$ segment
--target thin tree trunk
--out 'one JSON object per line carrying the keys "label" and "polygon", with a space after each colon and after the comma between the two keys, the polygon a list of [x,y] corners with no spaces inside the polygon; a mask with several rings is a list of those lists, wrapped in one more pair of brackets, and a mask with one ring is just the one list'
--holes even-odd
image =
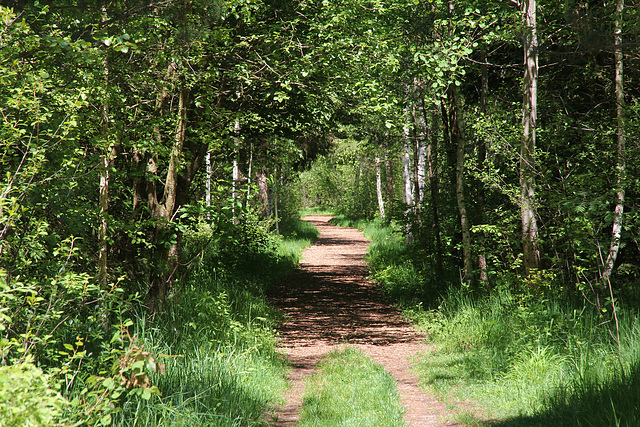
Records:
{"label": "thin tree trunk", "polygon": [[421,87],[421,83],[418,79],[414,79],[414,90],[418,97],[417,101],[413,108],[413,114],[415,142],[414,146],[415,150],[415,202],[417,210],[420,211],[424,199],[426,183],[425,181],[426,175],[425,171],[426,165],[426,150],[425,145],[427,129],[427,125],[424,112],[424,95]]}
{"label": "thin tree trunk", "polygon": [[464,125],[462,117],[462,113],[459,103],[459,96],[453,88],[449,94],[451,109],[450,120],[451,118],[452,141],[456,146],[456,197],[461,226],[463,245],[463,259],[464,273],[462,279],[468,286],[472,283],[472,255],[469,219],[467,213],[464,186],[465,188],[465,171],[464,167],[465,157],[465,140]]}
{"label": "thin tree trunk", "polygon": [[540,256],[538,238],[538,229],[536,217],[535,195],[534,157],[536,141],[537,99],[538,51],[536,16],[536,0],[523,0],[523,17],[525,29],[524,54],[525,71],[524,76],[523,105],[523,133],[520,157],[520,195],[524,264],[525,274],[529,275],[531,271],[539,268]]}
{"label": "thin tree trunk", "polygon": [[[355,195],[360,195],[360,185],[362,164],[363,160],[360,156],[358,159],[358,166],[356,167],[355,174],[354,185],[353,190]],[[359,205],[361,197],[352,197],[353,203],[351,207],[353,210],[353,212],[360,212],[360,205]]]}
{"label": "thin tree trunk", "polygon": [[[108,251],[108,241],[107,237],[108,231],[109,195],[109,187],[110,183],[109,170],[111,166],[111,151],[108,147],[104,147],[99,170],[99,205],[100,211],[99,215],[98,238],[99,245],[98,264],[98,283],[103,285],[107,283]],[[109,81],[109,70],[107,58],[103,62],[105,73],[105,95],[103,101],[102,130],[103,136],[108,142],[109,134],[109,107],[107,94]]]}
{"label": "thin tree trunk", "polygon": [[375,158],[376,176],[376,189],[379,211],[380,216],[383,221],[386,220],[384,204],[382,189],[382,182],[381,175],[380,158],[377,154]]}
{"label": "thin tree trunk", "polygon": [[387,155],[386,159],[387,161],[387,182],[388,204],[388,219],[390,222],[393,218],[393,212],[394,202],[393,204],[394,196],[394,169],[393,160],[392,156]]}
{"label": "thin tree trunk", "polygon": [[271,215],[270,206],[268,184],[267,175],[265,169],[260,169],[257,173],[256,180],[258,188],[258,195],[260,200],[262,204],[262,214],[266,219]]}
{"label": "thin tree trunk", "polygon": [[[486,233],[482,233],[482,237],[479,243],[478,264],[480,275],[480,282],[484,287],[488,287],[489,283],[487,271],[487,263],[485,251],[485,242],[487,237]],[[486,115],[487,109],[488,83],[488,76],[487,57],[485,51],[484,56],[484,63],[481,67],[481,80],[480,103],[481,112]],[[476,224],[484,224],[485,192],[484,184],[481,179],[477,179],[477,213]],[[478,140],[478,151],[477,156],[479,168],[484,169],[486,158],[486,144],[484,139],[481,135]]]}
{"label": "thin tree trunk", "polygon": [[207,148],[206,159],[205,158],[206,166],[206,182],[205,195],[205,199],[207,210],[206,216],[207,220],[210,220],[211,196],[211,184],[212,174],[211,153],[210,148]]}
{"label": "thin tree trunk", "polygon": [[615,52],[615,82],[617,125],[617,162],[616,167],[617,201],[614,213],[612,232],[612,239],[602,275],[602,279],[605,286],[610,286],[610,278],[619,252],[623,225],[623,220],[625,197],[625,181],[626,173],[625,150],[626,135],[625,132],[625,110],[624,87],[622,40],[622,15],[624,7],[624,0],[618,0],[616,6],[615,34],[614,38]]}
{"label": "thin tree trunk", "polygon": [[[438,158],[437,154],[438,142],[438,119],[435,113],[431,115],[431,126],[427,128],[429,131],[427,137],[425,151],[426,172],[429,182],[430,200],[432,211],[432,228],[435,240],[436,270],[437,278],[442,277],[443,271],[443,266],[441,236],[439,220],[438,191],[439,193],[439,178],[437,162]],[[428,120],[425,98],[423,94],[421,98],[423,119],[426,126]]]}
{"label": "thin tree trunk", "polygon": [[246,205],[246,206],[248,210],[251,191],[252,177],[253,155],[253,141],[250,145],[250,155],[248,165],[247,184]]}
{"label": "thin tree trunk", "polygon": [[279,189],[278,187],[279,181],[278,177],[279,173],[278,169],[276,166],[274,181],[274,208],[275,220],[276,234],[280,235],[279,234]]}
{"label": "thin tree trunk", "polygon": [[403,201],[407,207],[413,206],[414,202],[411,156],[412,146],[408,127],[406,128],[404,133],[405,143],[403,147],[402,159],[403,171]]}
{"label": "thin tree trunk", "polygon": [[238,133],[239,135],[240,126],[239,121],[236,120],[234,127],[234,133],[235,131],[234,140],[233,167],[232,170],[232,215],[234,225],[239,223],[237,208],[239,196],[239,181],[240,177],[239,166],[239,147],[240,143]]}
{"label": "thin tree trunk", "polygon": [[406,240],[408,244],[411,244],[413,240],[412,228],[412,209],[414,205],[413,190],[412,170],[411,159],[411,152],[412,150],[410,136],[408,127],[406,127],[404,133],[405,142],[403,148],[402,160],[403,170],[403,200],[406,207],[405,209],[406,225]]}
{"label": "thin tree trunk", "polygon": [[438,154],[438,133],[436,132],[438,119],[434,113],[432,120],[431,135],[426,152],[426,158],[428,170],[428,175],[430,186],[430,196],[432,208],[432,226],[435,239],[436,271],[439,279],[443,274],[443,260],[441,234],[439,219],[439,199],[438,195],[439,191]]}
{"label": "thin tree trunk", "polygon": [[423,202],[425,197],[426,179],[426,147],[421,144],[417,148],[417,184],[418,190],[417,195],[418,197],[417,202],[420,206]]}

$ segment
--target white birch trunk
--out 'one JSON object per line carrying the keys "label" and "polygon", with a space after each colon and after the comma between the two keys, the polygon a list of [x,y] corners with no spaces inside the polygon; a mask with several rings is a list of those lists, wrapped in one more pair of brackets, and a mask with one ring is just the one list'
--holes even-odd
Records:
{"label": "white birch trunk", "polygon": [[246,204],[248,209],[249,203],[249,201],[251,193],[252,175],[253,157],[253,143],[251,143],[250,148],[250,156],[248,165],[247,186]]}
{"label": "white birch trunk", "polygon": [[418,195],[418,199],[417,204],[421,205],[423,202],[425,197],[426,177],[426,147],[422,144],[417,147],[417,173]]}
{"label": "white birch trunk", "polygon": [[413,206],[414,202],[412,171],[411,152],[411,145],[409,128],[407,126],[404,131],[405,142],[402,155],[403,177],[403,201],[408,206]]}
{"label": "white birch trunk", "polygon": [[384,201],[383,199],[381,173],[380,158],[381,157],[377,156],[375,157],[376,175],[376,188],[378,204],[380,216],[383,221],[386,219],[385,214]]}
{"label": "white birch trunk", "polygon": [[210,218],[210,213],[209,211],[211,207],[211,184],[212,172],[211,155],[210,148],[208,148],[205,159],[206,169],[205,195],[205,201],[207,209],[206,217],[208,221]]}
{"label": "white birch trunk", "polygon": [[614,43],[615,47],[615,86],[617,113],[617,155],[616,176],[617,191],[616,189],[617,200],[614,215],[612,231],[612,238],[602,277],[605,286],[610,286],[610,278],[619,252],[623,225],[623,220],[625,196],[625,177],[626,173],[625,152],[626,137],[625,130],[625,110],[624,89],[623,66],[622,39],[622,15],[624,7],[624,0],[618,0],[616,6],[616,13]]}
{"label": "white birch trunk", "polygon": [[408,125],[404,129],[404,140],[405,140],[402,157],[403,175],[403,200],[406,206],[405,214],[406,220],[406,240],[408,244],[411,244],[413,240],[413,236],[411,230],[411,214],[414,204],[414,197],[413,186],[411,154],[412,148],[410,137],[410,131]]}
{"label": "white birch trunk", "polygon": [[232,209],[233,223],[238,225],[238,214],[237,209],[239,194],[239,180],[240,176],[239,165],[239,135],[240,126],[239,121],[236,120],[234,127],[235,136],[234,137],[234,152],[233,157],[232,180]]}

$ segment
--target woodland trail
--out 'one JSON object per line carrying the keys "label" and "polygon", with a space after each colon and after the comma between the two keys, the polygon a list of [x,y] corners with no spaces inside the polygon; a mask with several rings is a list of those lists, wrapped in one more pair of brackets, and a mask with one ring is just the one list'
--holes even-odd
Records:
{"label": "woodland trail", "polygon": [[367,278],[368,271],[364,258],[369,242],[358,229],[338,227],[329,223],[330,216],[314,215],[303,218],[318,228],[321,237],[312,245],[304,251],[300,269],[281,284],[270,297],[271,302],[286,315],[287,320],[279,330],[279,347],[287,356],[293,368],[289,376],[292,386],[286,396],[286,405],[277,411],[274,422],[274,426],[293,426],[297,422],[304,391],[303,380],[313,372],[317,363],[328,353],[343,346],[356,346],[385,368],[397,382],[402,403],[406,410],[405,419],[408,426],[452,426],[457,424],[446,420],[452,416],[441,402],[419,389],[417,376],[411,372],[412,362],[429,347],[418,332],[402,318],[397,310],[385,302],[382,296]]}

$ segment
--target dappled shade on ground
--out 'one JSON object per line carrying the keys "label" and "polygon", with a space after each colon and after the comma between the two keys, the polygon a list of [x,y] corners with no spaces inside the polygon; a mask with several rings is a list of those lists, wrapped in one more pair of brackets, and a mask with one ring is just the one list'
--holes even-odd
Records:
{"label": "dappled shade on ground", "polygon": [[305,250],[300,270],[290,276],[274,289],[269,297],[272,303],[285,314],[286,320],[279,329],[279,345],[287,355],[293,369],[289,377],[292,382],[292,387],[288,394],[286,405],[277,411],[275,426],[289,426],[295,424],[302,401],[303,388],[302,381],[313,372],[316,365],[324,356],[341,345],[353,345],[360,348],[388,371],[397,382],[403,404],[407,410],[405,418],[409,426],[448,426],[454,423],[441,421],[451,415],[445,409],[443,404],[419,389],[417,377],[410,371],[414,358],[426,348],[421,336],[400,314],[395,308],[386,302],[373,283],[367,279],[368,271],[364,258],[369,242],[358,229],[336,227],[329,223],[330,216],[315,215],[305,218],[319,229],[320,237],[313,246]]}

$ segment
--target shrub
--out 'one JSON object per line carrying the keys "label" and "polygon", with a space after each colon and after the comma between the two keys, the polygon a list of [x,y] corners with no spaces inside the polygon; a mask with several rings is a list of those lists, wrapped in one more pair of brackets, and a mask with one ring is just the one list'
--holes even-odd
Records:
{"label": "shrub", "polygon": [[32,357],[27,357],[24,361],[8,366],[0,366],[0,424],[5,427],[42,426],[59,425],[65,425],[60,422],[60,417],[64,408],[69,404],[60,394],[57,383],[48,375],[34,365]]}

